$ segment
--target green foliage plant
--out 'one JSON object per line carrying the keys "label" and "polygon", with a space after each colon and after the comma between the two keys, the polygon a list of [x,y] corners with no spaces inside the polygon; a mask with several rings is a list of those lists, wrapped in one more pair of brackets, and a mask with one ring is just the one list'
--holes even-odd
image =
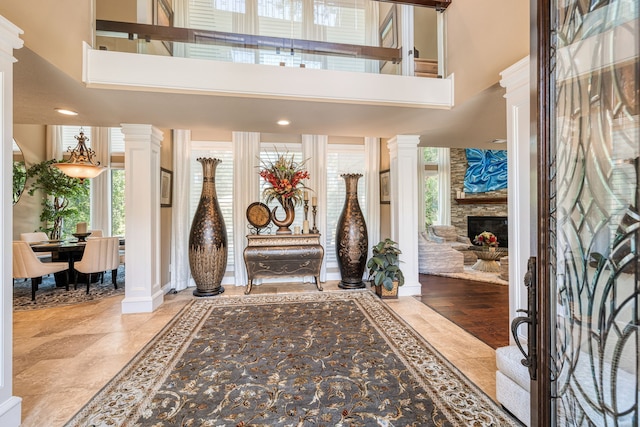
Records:
{"label": "green foliage plant", "polygon": [[399,267],[399,254],[402,253],[395,242],[388,238],[375,245],[372,249],[372,256],[367,263],[367,267],[369,270],[369,276],[375,286],[382,286],[390,292],[393,288],[393,282],[397,281],[399,286],[403,285],[405,281],[404,276]]}
{"label": "green foliage plant", "polygon": [[13,161],[13,204],[17,203],[24,189],[26,181],[27,175],[25,165],[23,161]]}
{"label": "green foliage plant", "polygon": [[44,194],[42,201],[42,211],[39,218],[45,225],[39,229],[48,233],[50,239],[60,239],[64,220],[68,219],[71,221],[79,216],[79,202],[88,200],[89,190],[89,182],[67,176],[53,165],[57,160],[52,159],[35,164],[27,170],[27,178],[32,178],[28,193],[33,196],[37,190],[41,190]]}

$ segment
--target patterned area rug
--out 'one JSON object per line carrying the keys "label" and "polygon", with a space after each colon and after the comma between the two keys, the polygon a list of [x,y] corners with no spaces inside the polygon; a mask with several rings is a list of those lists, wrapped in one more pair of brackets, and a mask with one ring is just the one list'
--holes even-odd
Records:
{"label": "patterned area rug", "polygon": [[113,379],[69,422],[67,426],[412,426],[514,426],[518,425],[370,291],[349,291],[205,298],[192,301]]}
{"label": "patterned area rug", "polygon": [[91,301],[117,295],[124,295],[124,281],[125,277],[124,270],[125,266],[120,266],[117,273],[117,279],[118,289],[114,289],[111,278],[111,272],[106,273],[104,279],[104,283],[92,283],[90,287],[90,291],[88,295],[86,293],[86,283],[78,283],[78,289],[74,290],[72,284],[67,292],[64,287],[60,288],[56,287],[53,274],[44,277],[36,293],[36,301],[31,301],[31,281],[18,279],[14,280],[13,305],[15,311],[19,311],[48,308],[59,306],[69,305]]}

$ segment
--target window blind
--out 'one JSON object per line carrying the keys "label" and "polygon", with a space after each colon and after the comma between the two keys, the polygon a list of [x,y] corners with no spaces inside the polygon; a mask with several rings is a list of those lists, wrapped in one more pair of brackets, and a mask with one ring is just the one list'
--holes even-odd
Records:
{"label": "window blind", "polygon": [[[236,32],[266,36],[313,40],[364,45],[366,41],[365,28],[365,2],[370,0],[343,1],[339,0],[315,0],[311,2],[300,0],[258,0],[256,8],[247,8],[244,0],[191,0],[188,4],[186,26],[190,28],[229,32]],[[187,57],[247,63],[256,63],[278,65],[282,62],[287,66],[298,66],[303,63],[310,68],[322,68],[361,72],[366,71],[366,60],[345,57],[317,56],[301,55],[298,51],[291,56],[285,48],[279,54],[267,49],[260,49],[257,55],[254,51],[224,46],[185,44],[185,53]],[[310,13],[305,12],[304,8],[313,5]],[[249,12],[252,16],[244,17]],[[305,15],[309,17],[305,23]]]}
{"label": "window blind", "polygon": [[110,128],[109,132],[110,142],[110,153],[125,153],[125,146],[124,135],[121,130],[121,128]]}

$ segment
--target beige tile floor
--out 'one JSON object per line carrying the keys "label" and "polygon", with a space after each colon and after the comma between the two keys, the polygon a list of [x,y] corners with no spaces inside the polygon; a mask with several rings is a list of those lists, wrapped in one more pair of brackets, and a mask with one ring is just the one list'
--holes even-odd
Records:
{"label": "beige tile floor", "polygon": [[[21,397],[23,427],[62,426],[96,393],[150,340],[157,334],[178,311],[193,297],[190,289],[176,294],[166,294],[164,304],[153,313],[121,315],[121,296],[79,305],[14,313],[14,351],[13,382],[14,395]],[[495,399],[495,351],[412,297],[402,297],[397,300],[386,300],[389,306],[486,393]],[[252,294],[315,291],[314,285],[280,284],[254,287]],[[224,295],[242,295],[244,287],[226,286]],[[326,282],[324,286],[325,291],[337,290],[337,282]]]}

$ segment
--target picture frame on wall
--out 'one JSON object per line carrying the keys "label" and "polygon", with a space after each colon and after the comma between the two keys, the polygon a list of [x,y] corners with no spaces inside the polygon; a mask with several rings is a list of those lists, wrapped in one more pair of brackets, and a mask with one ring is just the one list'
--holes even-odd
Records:
{"label": "picture frame on wall", "polygon": [[390,204],[390,170],[385,170],[380,172],[380,204]]}
{"label": "picture frame on wall", "polygon": [[[397,12],[397,6],[393,4],[379,28],[379,46],[386,48],[398,48]],[[382,71],[390,62],[388,61],[380,61],[380,70]]]}
{"label": "picture frame on wall", "polygon": [[[170,27],[173,27],[174,23],[174,13],[171,4],[169,0],[153,0],[153,19],[154,25]],[[171,56],[173,53],[173,46],[172,42],[166,41],[161,41]]]}
{"label": "picture frame on wall", "polygon": [[161,168],[160,175],[160,201],[161,207],[172,207],[172,172],[166,169]]}
{"label": "picture frame on wall", "polygon": [[379,28],[379,43],[380,47],[389,48],[398,48],[397,11],[397,6],[393,4],[388,13]]}

